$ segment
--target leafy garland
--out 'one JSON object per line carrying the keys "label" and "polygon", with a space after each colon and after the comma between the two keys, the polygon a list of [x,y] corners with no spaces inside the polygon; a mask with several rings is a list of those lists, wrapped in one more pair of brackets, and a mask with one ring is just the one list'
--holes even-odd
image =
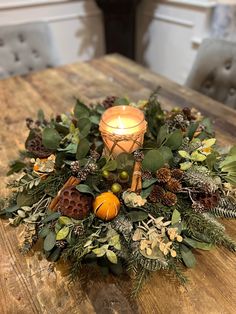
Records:
{"label": "leafy garland", "polygon": [[[157,94],[153,93],[148,100],[131,103],[126,99],[107,97],[102,103],[89,108],[77,99],[73,113],[59,115],[49,121],[45,119],[43,112],[39,110],[37,122],[30,119],[26,120],[29,132],[24,151],[20,153],[20,157],[10,165],[9,174],[20,173],[20,177],[9,184],[14,192],[2,202],[1,216],[9,219],[11,225],[25,224],[25,238],[21,248],[22,253],[27,253],[40,237],[44,239],[42,249],[47,259],[54,262],[62,258],[71,261],[71,275],[73,280],[79,275],[82,265],[97,266],[103,271],[119,275],[123,272],[131,273],[133,280],[133,294],[136,295],[148,275],[155,271],[164,270],[175,274],[182,284],[187,280],[182,272],[183,266],[194,267],[195,263],[194,250],[210,250],[214,245],[223,246],[232,251],[236,251],[236,244],[224,233],[224,227],[214,217],[236,218],[236,146],[226,153],[217,146],[210,120],[194,109],[184,108],[183,110],[176,108],[169,112],[162,110],[157,98]],[[103,144],[98,127],[101,116],[106,108],[120,104],[134,106],[144,111],[148,125],[148,129],[142,150],[129,154],[123,153],[113,160],[102,155]],[[134,165],[141,162],[142,180],[142,188],[138,191],[130,191]]]}

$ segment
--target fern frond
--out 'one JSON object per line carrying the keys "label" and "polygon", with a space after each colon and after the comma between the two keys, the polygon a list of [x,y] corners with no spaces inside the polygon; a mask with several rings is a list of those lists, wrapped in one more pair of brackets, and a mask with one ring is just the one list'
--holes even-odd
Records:
{"label": "fern frond", "polygon": [[230,199],[226,197],[222,198],[221,199],[218,206],[215,208],[211,210],[211,213],[215,215],[217,217],[221,217],[231,219],[236,218],[236,203],[235,203]]}

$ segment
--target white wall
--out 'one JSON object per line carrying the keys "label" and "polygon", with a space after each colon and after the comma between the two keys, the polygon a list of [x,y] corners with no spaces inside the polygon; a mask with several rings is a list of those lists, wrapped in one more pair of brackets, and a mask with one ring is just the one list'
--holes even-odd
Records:
{"label": "white wall", "polygon": [[150,68],[154,71],[163,75],[181,84],[184,84],[189,73],[196,56],[198,48],[204,38],[209,37],[211,14],[216,2],[209,0],[169,0],[164,1],[152,0],[143,0],[138,10],[137,23],[139,26],[137,30],[137,60]]}
{"label": "white wall", "polygon": [[59,56],[60,63],[63,64],[71,63],[78,60],[86,60],[104,54],[104,41],[102,15],[93,0],[9,0],[0,0],[0,26],[5,25],[39,21],[45,21],[49,23],[53,37]]}

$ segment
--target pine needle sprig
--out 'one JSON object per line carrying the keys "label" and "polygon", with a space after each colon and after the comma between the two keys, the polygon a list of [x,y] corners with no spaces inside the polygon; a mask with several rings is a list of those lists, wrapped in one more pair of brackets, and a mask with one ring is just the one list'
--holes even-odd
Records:
{"label": "pine needle sprig", "polygon": [[231,219],[236,218],[236,203],[231,200],[230,198],[226,197],[222,197],[219,202],[218,206],[211,210],[211,213],[215,215],[217,217],[221,217]]}
{"label": "pine needle sprig", "polygon": [[205,218],[202,214],[193,212],[192,209],[184,209],[184,211],[182,206],[181,216],[183,220],[186,224],[187,229],[190,235],[197,237],[198,234],[202,235],[212,244],[225,247],[231,251],[236,251],[236,244],[230,237],[226,235],[222,228],[218,226],[214,223]]}
{"label": "pine needle sprig", "polygon": [[140,291],[143,286],[147,280],[150,276],[150,271],[149,271],[143,267],[140,267],[137,272],[135,278],[133,279],[133,283],[131,295],[132,298],[136,298]]}

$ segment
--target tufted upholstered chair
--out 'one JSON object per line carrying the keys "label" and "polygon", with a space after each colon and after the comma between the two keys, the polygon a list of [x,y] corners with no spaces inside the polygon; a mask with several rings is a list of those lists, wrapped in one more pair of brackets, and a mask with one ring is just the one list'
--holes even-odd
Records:
{"label": "tufted upholstered chair", "polygon": [[40,70],[49,67],[55,66],[58,62],[52,42],[48,25],[42,22],[38,22],[36,23],[32,23],[7,26],[0,26],[0,79],[15,75],[22,75],[34,71]]}
{"label": "tufted upholstered chair", "polygon": [[187,86],[200,92],[231,107],[236,109],[236,43],[231,42],[218,39],[205,39],[200,47],[194,64],[186,83]]}

